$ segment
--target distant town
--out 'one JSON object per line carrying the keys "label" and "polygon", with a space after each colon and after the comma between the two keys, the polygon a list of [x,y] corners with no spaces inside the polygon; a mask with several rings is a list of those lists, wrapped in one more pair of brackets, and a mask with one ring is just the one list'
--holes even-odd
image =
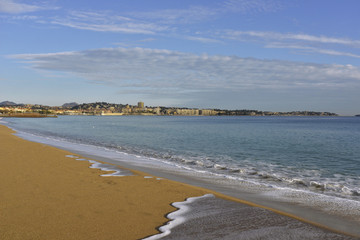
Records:
{"label": "distant town", "polygon": [[49,106],[33,104],[18,104],[13,102],[5,101],[0,103],[0,117],[55,117],[59,115],[86,115],[111,116],[134,115],[168,115],[175,116],[173,115],[183,116],[225,116],[223,115],[232,116],[338,116],[337,114],[328,112],[301,111],[283,112],[260,111],[256,110],[235,110],[213,109],[182,108],[174,107],[162,107],[164,106],[151,107],[145,106],[144,102],[140,102],[136,105],[122,104],[116,104],[103,102],[87,103],[80,104],[74,103],[67,103],[60,106]]}

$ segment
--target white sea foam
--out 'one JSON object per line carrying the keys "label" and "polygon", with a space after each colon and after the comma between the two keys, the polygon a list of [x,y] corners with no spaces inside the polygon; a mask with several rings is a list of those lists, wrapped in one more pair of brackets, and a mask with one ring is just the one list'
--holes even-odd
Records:
{"label": "white sea foam", "polygon": [[80,158],[74,155],[67,155],[64,157],[73,158],[78,161],[87,161],[92,164],[89,168],[94,168],[99,169],[103,171],[110,171],[113,173],[105,174],[100,175],[106,177],[111,176],[125,176],[132,175],[132,173],[130,171],[118,168],[118,167],[112,165],[100,163],[96,161],[92,160],[88,160],[83,158]]}
{"label": "white sea foam", "polygon": [[90,164],[91,163],[93,164],[89,167],[99,169],[103,171],[109,171],[113,173],[105,174],[100,175],[106,177],[111,176],[126,176],[131,175],[133,174],[129,171],[124,170],[112,165],[100,163],[96,161],[92,160],[89,160]]}
{"label": "white sea foam", "polygon": [[271,191],[263,192],[262,195],[265,196],[271,196],[271,199],[277,199],[281,201],[291,202],[301,206],[310,207],[314,207],[318,210],[340,216],[345,217],[352,220],[356,222],[360,222],[360,202],[354,200],[334,197],[325,195],[318,193],[302,190],[284,187],[279,187]]}
{"label": "white sea foam", "polygon": [[142,239],[145,240],[153,240],[160,239],[170,234],[172,229],[179,225],[183,223],[187,220],[186,215],[189,211],[189,209],[188,205],[201,198],[214,197],[214,195],[212,194],[208,194],[198,197],[191,197],[182,202],[177,202],[170,204],[173,206],[177,208],[178,208],[178,210],[174,212],[167,214],[167,218],[171,220],[165,225],[160,227],[159,230],[161,233]]}

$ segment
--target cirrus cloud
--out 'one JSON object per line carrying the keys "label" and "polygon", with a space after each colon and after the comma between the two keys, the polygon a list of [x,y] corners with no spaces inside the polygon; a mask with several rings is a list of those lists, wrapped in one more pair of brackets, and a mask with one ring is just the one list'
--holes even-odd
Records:
{"label": "cirrus cloud", "polygon": [[112,84],[122,89],[127,88],[144,90],[159,89],[170,89],[184,92],[188,91],[197,92],[222,90],[239,91],[246,89],[287,89],[310,88],[351,88],[360,86],[360,68],[351,65],[317,64],[272,60],[264,60],[252,58],[241,58],[236,56],[202,55],[158,49],[132,48],[105,48],[82,51],[39,54],[27,54],[11,55],[12,58],[23,60],[35,69],[64,72],[74,74],[90,81],[102,84]]}
{"label": "cirrus cloud", "polygon": [[48,9],[57,9],[57,7],[52,7],[44,5],[29,4],[21,3],[17,2],[19,1],[9,0],[0,0],[0,12],[4,13],[15,14],[31,12]]}
{"label": "cirrus cloud", "polygon": [[156,24],[133,19],[126,17],[118,15],[113,15],[108,12],[94,12],[74,11],[70,11],[66,17],[56,17],[50,22],[53,24],[64,26],[72,28],[95,31],[100,32],[116,32],[136,34],[153,34],[156,32],[164,30],[168,28],[165,26],[161,26]]}
{"label": "cirrus cloud", "polygon": [[264,47],[269,48],[275,48],[294,49],[303,50],[303,52],[313,53],[317,53],[336,56],[344,56],[358,58],[360,57],[360,54],[356,53],[360,47],[360,40],[344,38],[340,38],[325,36],[316,36],[307,34],[297,33],[261,32],[263,31],[248,31],[228,30],[223,34],[222,38],[246,42],[255,42],[264,44]]}
{"label": "cirrus cloud", "polygon": [[312,43],[333,44],[346,45],[354,47],[360,48],[360,40],[354,40],[343,38],[338,38],[323,36],[317,36],[306,34],[281,33],[273,32],[249,31],[238,31],[228,30],[226,33],[229,38],[237,40],[246,40],[251,38],[256,39],[270,40],[281,41],[299,41]]}

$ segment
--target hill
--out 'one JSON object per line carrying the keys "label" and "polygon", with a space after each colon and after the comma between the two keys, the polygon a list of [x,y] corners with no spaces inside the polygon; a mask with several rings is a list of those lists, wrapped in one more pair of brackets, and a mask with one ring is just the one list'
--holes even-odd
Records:
{"label": "hill", "polygon": [[71,108],[79,105],[79,104],[75,102],[70,102],[72,103],[66,103],[61,106],[64,108]]}
{"label": "hill", "polygon": [[13,102],[7,101],[2,101],[4,102],[0,102],[0,106],[10,106],[19,105]]}

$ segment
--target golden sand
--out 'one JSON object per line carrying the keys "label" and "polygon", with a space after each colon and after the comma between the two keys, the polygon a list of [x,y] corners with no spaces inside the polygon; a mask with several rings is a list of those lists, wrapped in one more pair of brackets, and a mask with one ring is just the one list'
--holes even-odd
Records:
{"label": "golden sand", "polygon": [[0,239],[4,240],[27,239],[87,239],[137,239],[158,233],[156,228],[168,221],[165,217],[166,214],[175,210],[170,204],[179,201],[183,201],[188,197],[205,195],[209,191],[164,179],[144,178],[145,174],[134,170],[134,176],[114,177],[101,177],[102,171],[97,169],[91,169],[88,162],[76,160],[65,156],[72,153],[49,146],[24,140],[12,134],[13,131],[4,126],[0,126]]}

